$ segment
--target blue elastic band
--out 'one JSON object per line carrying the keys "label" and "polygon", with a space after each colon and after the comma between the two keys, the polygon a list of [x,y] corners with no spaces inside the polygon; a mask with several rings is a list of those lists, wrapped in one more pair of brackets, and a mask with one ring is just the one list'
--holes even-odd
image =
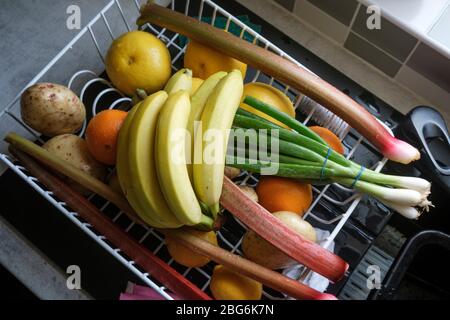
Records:
{"label": "blue elastic band", "polygon": [[328,159],[331,154],[332,149],[330,148],[329,148],[325,157],[321,171],[320,180],[322,180],[324,175],[324,173]]}
{"label": "blue elastic band", "polygon": [[351,188],[355,188],[354,187],[361,177],[365,168],[364,166],[361,166],[359,173],[358,173],[353,182],[351,186]]}

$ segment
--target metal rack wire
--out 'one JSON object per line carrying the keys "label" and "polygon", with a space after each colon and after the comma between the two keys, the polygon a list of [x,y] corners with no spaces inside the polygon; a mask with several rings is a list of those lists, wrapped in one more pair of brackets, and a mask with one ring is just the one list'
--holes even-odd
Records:
{"label": "metal rack wire", "polygon": [[[352,190],[336,184],[314,189],[314,200],[304,217],[313,224],[318,223],[329,226],[330,234],[321,245],[326,248],[332,243],[361,200],[361,196]],[[38,134],[21,121],[14,108],[18,108],[20,96],[27,87],[41,80],[74,45],[86,34],[90,37],[100,60],[104,62],[104,55],[94,28],[99,24],[103,25],[111,39],[116,37],[112,30],[112,24],[107,17],[110,10],[117,10],[126,29],[131,30],[119,0],[111,0],[54,58],[25,86],[0,114],[0,121],[8,118],[22,128],[37,140],[43,142]],[[166,299],[172,299],[166,289],[152,279],[150,275],[142,270],[132,261],[122,255],[120,249],[112,246],[88,224],[84,222],[64,203],[55,198],[52,193],[44,189],[34,177],[30,176],[24,168],[8,155],[0,153],[0,159],[20,177],[57,208],[74,223],[135,274],[145,283],[157,291]],[[111,204],[95,195],[91,195],[89,199],[115,222],[132,235],[139,242],[144,244],[160,257],[198,285],[203,290],[208,290],[212,267],[196,268],[185,268],[175,263],[165,251],[164,238],[152,229],[135,224]],[[110,102],[109,108],[119,108],[128,109],[132,100],[113,87],[111,83],[96,72],[88,69],[82,69],[73,73],[66,85],[77,93],[94,116],[100,109],[107,97]],[[299,65],[297,61],[210,0],[201,0],[197,13],[199,20],[207,9],[211,14],[211,25],[219,16],[227,19],[225,30],[233,23],[241,28],[240,36],[251,35],[255,43],[284,57]],[[172,52],[172,67],[176,71],[185,51],[185,47],[178,44],[179,35],[152,25],[148,24],[142,27],[160,38]],[[221,230],[218,235],[221,246],[235,253],[241,254],[240,246],[246,226],[235,219],[230,230]],[[303,96],[299,93],[273,78],[255,69],[250,81],[262,81],[281,89],[291,98],[297,109]],[[337,132],[343,140],[347,150],[346,155],[349,159],[364,140],[361,136],[353,137],[354,143],[347,141],[348,128]],[[340,215],[330,217],[321,217],[315,213],[317,206],[326,202],[344,209]],[[258,179],[250,173],[243,172],[235,181],[239,184],[257,185]],[[271,299],[285,299],[285,295],[264,290],[264,297]],[[331,112],[327,127],[331,129],[342,128],[340,124],[336,124],[336,118]],[[92,103],[88,104],[85,100],[88,91],[96,90]],[[388,159],[380,159],[373,169],[380,171]],[[191,1],[185,0],[185,14],[192,12]],[[310,271],[305,268],[299,278],[299,282],[306,278]],[[330,189],[336,189],[346,196],[337,197]],[[309,123],[314,109],[305,117],[304,124]],[[134,0],[137,17],[140,4],[138,0]],[[86,126],[86,122],[78,135],[83,135]],[[175,9],[175,0],[170,5]]]}

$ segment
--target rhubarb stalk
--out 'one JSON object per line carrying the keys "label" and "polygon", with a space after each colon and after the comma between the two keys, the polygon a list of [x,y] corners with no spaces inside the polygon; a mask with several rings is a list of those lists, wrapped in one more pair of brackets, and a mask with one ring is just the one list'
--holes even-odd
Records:
{"label": "rhubarb stalk", "polygon": [[31,141],[15,133],[9,133],[4,139],[13,146],[37,159],[52,169],[69,178],[83,186],[87,189],[110,201],[136,221],[143,225],[147,225],[137,215],[124,197],[110,188],[104,183],[72,165],[66,161],[55,156],[43,148],[37,145]]}
{"label": "rhubarb stalk", "polygon": [[222,30],[216,28],[208,24],[174,11],[152,3],[148,3],[141,10],[141,14],[136,23],[141,26],[147,23],[152,23],[181,34],[250,65],[255,68],[273,77],[298,90],[326,107],[345,121],[380,150],[382,154],[391,160],[406,164],[420,158],[420,154],[417,149],[405,142],[397,139],[363,107],[346,95],[322,79],[303,68],[284,58],[254,44],[250,43]]}
{"label": "rhubarb stalk", "polygon": [[[101,212],[89,201],[59,178],[49,172],[40,164],[24,152],[12,147],[10,149],[15,157],[19,159],[22,165],[34,176],[60,199],[77,212],[79,216],[88,222],[94,228],[105,237],[138,265],[182,299],[195,300],[212,300],[209,296],[170,266],[132,238],[132,237],[121,229],[110,219]],[[110,189],[107,185],[106,188]]]}
{"label": "rhubarb stalk", "polygon": [[249,277],[271,288],[285,293],[294,298],[300,299],[319,300],[325,299],[332,300],[336,299],[333,295],[325,294],[309,287],[298,281],[289,278],[277,272],[270,270],[240,256],[223,249],[212,244],[189,233],[187,228],[175,230],[161,230],[162,233],[176,238],[186,246],[192,250],[201,254],[207,256],[217,263],[225,265],[228,268],[236,272]]}
{"label": "rhubarb stalk", "polygon": [[225,176],[222,194],[220,202],[224,207],[256,233],[295,260],[332,281],[336,282],[342,278],[348,268],[348,264],[338,256],[314,243],[306,239],[286,226],[278,219],[257,203],[252,200],[229,179]]}

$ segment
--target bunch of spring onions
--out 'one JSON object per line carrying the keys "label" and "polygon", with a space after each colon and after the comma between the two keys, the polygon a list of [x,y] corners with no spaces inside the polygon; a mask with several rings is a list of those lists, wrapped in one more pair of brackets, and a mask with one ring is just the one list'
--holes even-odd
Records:
{"label": "bunch of spring onions", "polygon": [[[273,136],[278,136],[278,170],[274,175],[286,177],[301,179],[314,184],[337,183],[355,190],[372,196],[409,219],[417,219],[425,209],[427,211],[432,204],[427,198],[430,193],[431,183],[421,178],[397,176],[379,173],[364,167],[348,159],[331,149],[323,139],[307,127],[295,119],[252,97],[246,97],[244,102],[249,105],[286,125],[289,129],[284,128],[245,110],[239,109],[235,116],[233,125],[234,129],[247,130],[259,130],[257,145],[246,144],[243,151],[234,146],[235,141],[231,140],[233,146],[227,154],[227,165],[256,173],[261,173],[269,166],[274,164],[261,160],[252,149],[271,148],[267,143]],[[267,139],[261,139],[261,132],[267,134]]]}

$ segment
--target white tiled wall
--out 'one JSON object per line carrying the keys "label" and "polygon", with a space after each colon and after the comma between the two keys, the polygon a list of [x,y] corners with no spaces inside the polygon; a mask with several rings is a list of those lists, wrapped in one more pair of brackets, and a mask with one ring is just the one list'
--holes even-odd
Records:
{"label": "white tiled wall", "polygon": [[[439,109],[450,124],[450,46],[447,54],[422,37],[420,33],[432,30],[432,34],[450,41],[450,28],[444,27],[450,24],[450,8],[448,12],[449,19],[445,20],[445,8],[450,6],[450,0],[338,0],[259,0],[258,10],[263,17],[267,13],[267,20],[280,22],[274,24],[282,30],[291,30],[286,18],[278,19],[275,12],[284,16],[291,15],[294,25],[299,21],[306,27],[302,29],[300,25],[288,35],[299,41],[303,45],[347,75],[352,74],[352,78],[400,110],[405,112],[419,104],[428,104]],[[366,11],[368,5],[373,3],[378,4],[382,10],[381,30],[368,30],[365,23],[369,15]],[[371,73],[374,80],[368,79],[368,74],[360,74],[364,69],[357,64],[355,59],[361,61],[372,70],[376,70],[378,74]],[[325,45],[322,40],[304,34],[307,28],[333,45]],[[396,92],[383,89],[381,78],[387,84],[383,87],[391,89],[396,86],[407,89]],[[237,0],[255,9],[254,1],[246,0]],[[402,8],[403,12],[394,19],[390,17]],[[437,24],[443,24],[437,31],[433,31]],[[410,23],[407,27],[402,26],[401,21]],[[261,2],[271,3],[273,6],[264,6]]]}
{"label": "white tiled wall", "polygon": [[341,44],[343,44],[348,35],[349,31],[348,27],[337,20],[333,18],[326,13],[322,11],[317,9],[314,5],[309,2],[305,0],[298,0],[295,4],[293,13],[302,19],[302,20],[315,27],[325,35],[329,37],[331,40]]}
{"label": "white tiled wall", "polygon": [[395,19],[400,23],[410,28],[412,32],[423,33],[427,33],[433,26],[436,21],[448,5],[450,0],[380,0],[362,0],[361,2],[368,4],[374,4],[379,6],[385,14]]}

